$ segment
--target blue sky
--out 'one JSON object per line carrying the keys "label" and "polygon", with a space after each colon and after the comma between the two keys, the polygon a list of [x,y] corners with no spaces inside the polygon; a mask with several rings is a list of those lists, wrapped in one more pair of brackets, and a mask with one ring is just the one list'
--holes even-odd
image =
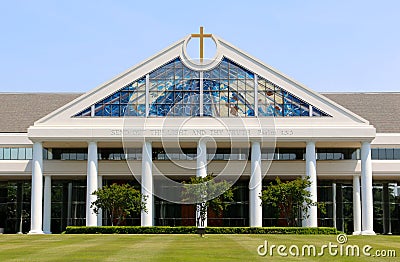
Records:
{"label": "blue sky", "polygon": [[0,4],[1,13],[0,20],[0,92],[86,92],[152,55],[188,34],[198,32],[200,25],[204,26],[207,33],[214,33],[238,47],[312,89],[322,92],[357,92],[400,91],[400,1],[370,1],[366,0],[354,1],[287,1],[207,1],[73,1],[36,1],[2,0]]}

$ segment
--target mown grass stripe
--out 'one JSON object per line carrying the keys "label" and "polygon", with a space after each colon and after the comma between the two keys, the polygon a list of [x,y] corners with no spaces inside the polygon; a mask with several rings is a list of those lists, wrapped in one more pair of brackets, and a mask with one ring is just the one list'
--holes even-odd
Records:
{"label": "mown grass stripe", "polygon": [[[310,244],[318,246],[331,242],[337,244],[336,235],[273,235],[269,234],[259,235],[226,235],[210,234],[202,238],[195,234],[187,235],[178,234],[174,235],[163,234],[159,235],[154,234],[148,235],[49,235],[33,236],[21,235],[0,235],[0,261],[137,261],[171,261],[175,262],[184,261],[265,261],[269,260],[278,261],[286,261],[294,257],[280,257],[275,254],[273,258],[269,256],[261,257],[257,255],[257,246],[268,240],[269,244],[279,245],[284,244],[288,246],[294,244],[300,246]],[[296,260],[305,261],[318,261],[322,259],[329,261],[383,261],[398,261],[400,254],[400,236],[384,236],[348,236],[347,244],[363,246],[370,245],[375,249],[392,249],[397,251],[397,258],[357,257],[342,257],[325,255],[321,257],[297,257]]]}

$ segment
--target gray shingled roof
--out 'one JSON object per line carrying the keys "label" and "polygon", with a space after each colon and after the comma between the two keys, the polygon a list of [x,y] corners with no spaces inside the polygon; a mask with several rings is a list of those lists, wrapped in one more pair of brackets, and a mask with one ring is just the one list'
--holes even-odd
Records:
{"label": "gray shingled roof", "polygon": [[323,95],[339,104],[367,120],[376,128],[377,133],[400,133],[400,93],[323,93]]}
{"label": "gray shingled roof", "polygon": [[36,121],[71,101],[81,95],[77,93],[0,93],[0,110],[1,114],[0,121],[0,132],[27,132],[27,128]]}
{"label": "gray shingled roof", "polygon": [[[41,118],[78,97],[82,93],[0,93],[0,110],[1,114],[0,123],[0,132],[26,132],[28,127]],[[379,133],[400,133],[400,93],[323,93],[323,95],[369,121],[374,125]]]}

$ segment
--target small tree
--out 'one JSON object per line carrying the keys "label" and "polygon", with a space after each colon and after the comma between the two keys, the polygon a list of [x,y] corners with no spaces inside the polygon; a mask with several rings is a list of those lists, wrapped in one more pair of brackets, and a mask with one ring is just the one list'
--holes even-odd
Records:
{"label": "small tree", "polygon": [[321,203],[313,202],[311,199],[311,193],[307,189],[311,184],[308,177],[304,179],[299,177],[291,181],[283,182],[277,177],[274,182],[271,182],[267,189],[263,190],[260,197],[263,205],[269,204],[273,206],[278,214],[280,211],[284,216],[287,222],[288,226],[298,226],[299,218],[305,219],[309,216],[308,211],[311,206],[319,206],[321,212],[325,214],[325,206]]}
{"label": "small tree", "polygon": [[186,202],[196,203],[196,224],[199,228],[203,228],[207,217],[207,210],[211,209],[220,216],[221,212],[227,208],[233,200],[233,190],[228,182],[224,180],[219,181],[215,181],[212,175],[208,175],[205,177],[191,177],[189,181],[185,183],[184,190],[182,194],[183,201]]}
{"label": "small tree", "polygon": [[120,185],[114,183],[108,187],[107,185],[93,192],[92,194],[97,196],[97,200],[91,203],[91,207],[94,207],[94,212],[98,214],[102,210],[106,210],[108,213],[113,227],[115,218],[117,221],[116,226],[120,225],[121,222],[125,220],[126,216],[133,214],[139,214],[142,210],[147,212],[146,205],[146,196],[142,196],[140,192],[128,184]]}

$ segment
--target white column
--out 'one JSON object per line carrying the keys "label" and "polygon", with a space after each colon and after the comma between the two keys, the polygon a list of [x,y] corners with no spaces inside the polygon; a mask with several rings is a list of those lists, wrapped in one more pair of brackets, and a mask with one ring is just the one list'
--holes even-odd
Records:
{"label": "white column", "polygon": [[360,189],[360,180],[359,175],[354,175],[353,178],[353,216],[354,230],[353,235],[360,235],[361,233],[361,221],[362,223],[361,216],[361,208]]}
{"label": "white column", "polygon": [[[197,164],[196,175],[197,177],[201,177],[203,178],[207,176],[207,149],[206,142],[204,139],[200,139],[197,146]],[[206,219],[204,220],[204,224],[200,225],[199,225],[197,217],[198,219],[200,216],[200,205],[204,205],[206,203],[199,203],[196,208],[196,222],[198,227],[207,227],[207,213],[206,215]]]}
{"label": "white column", "polygon": [[249,212],[250,224],[249,222],[250,227],[262,227],[262,208],[261,204],[262,202],[260,196],[261,196],[262,186],[261,163],[261,149],[260,142],[252,142],[251,147],[251,173],[249,185]]}
{"label": "white column", "polygon": [[334,183],[336,182],[332,183],[332,196],[333,202],[332,200],[333,204],[333,227],[336,228],[337,228],[337,209],[336,192],[337,192],[336,187],[336,183]]}
{"label": "white column", "polygon": [[196,176],[199,177],[206,177],[207,175],[207,150],[206,141],[203,140],[205,139],[200,139],[197,146],[197,165]]}
{"label": "white column", "polygon": [[70,182],[69,181],[68,186],[67,207],[67,226],[73,225],[72,224],[72,219],[71,215],[72,213],[72,194],[73,190],[72,186],[72,182]]}
{"label": "white column", "polygon": [[152,146],[151,142],[146,141],[143,143],[142,156],[142,164],[141,187],[141,191],[142,195],[147,197],[146,200],[146,204],[147,212],[141,211],[141,226],[153,226],[153,187],[152,164]]}
{"label": "white column", "polygon": [[[102,226],[102,209],[99,209],[99,213],[97,215],[97,226]],[[98,189],[102,188],[103,184],[103,179],[101,175],[99,175],[98,178]]]}
{"label": "white column", "polygon": [[93,202],[98,198],[91,193],[97,190],[98,186],[98,160],[97,147],[97,143],[92,141],[88,143],[88,147],[87,178],[87,187],[86,210],[86,226],[97,226],[97,214],[93,210],[93,208],[90,208],[92,202]]}
{"label": "white column", "polygon": [[391,234],[390,223],[390,199],[389,186],[388,182],[384,182],[383,184],[382,199],[383,220],[383,234]]}
{"label": "white column", "polygon": [[43,214],[43,230],[45,234],[51,234],[51,176],[45,176],[44,185],[44,202],[43,207],[44,205]]}
{"label": "white column", "polygon": [[43,234],[42,227],[42,209],[43,187],[43,174],[42,170],[43,164],[43,148],[41,142],[35,142],[33,145],[32,173],[31,198],[31,228],[28,234]]}
{"label": "white column", "polygon": [[[313,202],[317,202],[317,184],[316,161],[316,157],[315,142],[311,141],[308,141],[306,147],[306,176],[308,176],[311,183],[310,187],[306,190],[309,190],[311,194],[310,198]],[[308,218],[304,219],[303,222],[303,226],[306,227],[317,227],[318,225],[317,214],[317,206],[311,206],[308,211]]]}
{"label": "white column", "polygon": [[372,168],[371,153],[370,142],[362,142],[361,151],[361,180],[362,214],[362,235],[375,235],[375,232],[373,230],[373,203],[372,180]]}

